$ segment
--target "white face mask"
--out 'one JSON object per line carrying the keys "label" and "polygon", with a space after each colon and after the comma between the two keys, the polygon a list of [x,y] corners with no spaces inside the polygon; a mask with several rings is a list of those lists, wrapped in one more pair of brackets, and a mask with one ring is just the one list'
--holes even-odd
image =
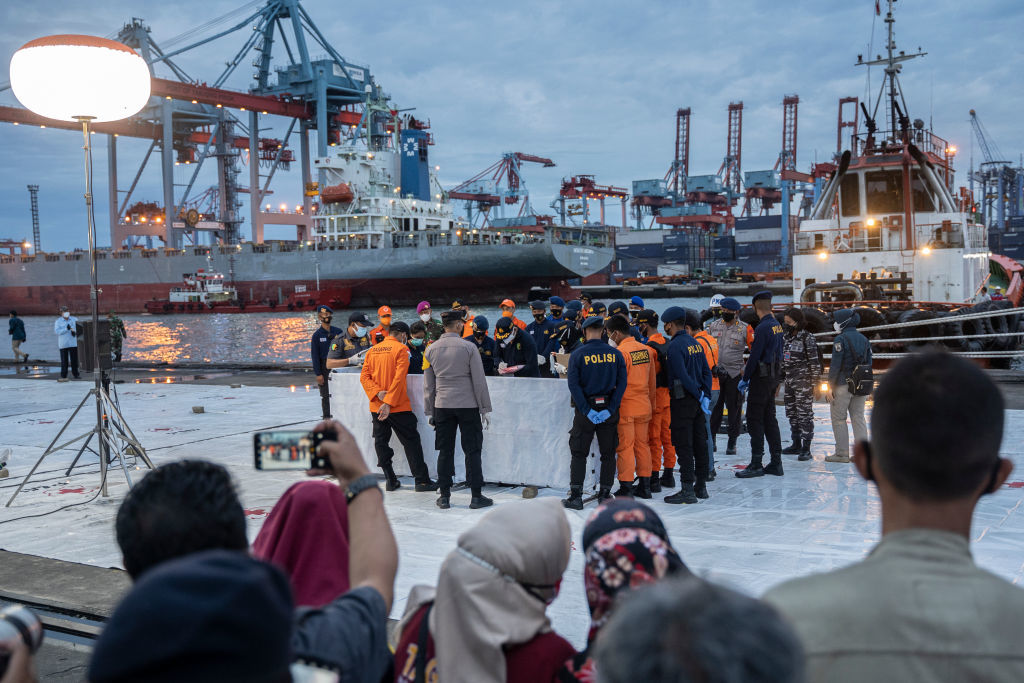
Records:
{"label": "white face mask", "polygon": [[609,338],[608,343],[612,348],[617,348],[617,344],[613,339]]}
{"label": "white face mask", "polygon": [[424,322],[425,323],[430,321],[432,316],[428,313],[424,313],[419,316],[420,320]]}
{"label": "white face mask", "polygon": [[70,313],[66,311],[64,312],[62,312],[62,317],[66,319],[67,319],[70,317]]}
{"label": "white face mask", "polygon": [[834,322],[833,325],[835,332],[839,333],[841,332],[843,328],[841,324],[837,322]]}
{"label": "white face mask", "polygon": [[356,324],[356,336],[359,338],[365,337],[368,333],[368,328]]}

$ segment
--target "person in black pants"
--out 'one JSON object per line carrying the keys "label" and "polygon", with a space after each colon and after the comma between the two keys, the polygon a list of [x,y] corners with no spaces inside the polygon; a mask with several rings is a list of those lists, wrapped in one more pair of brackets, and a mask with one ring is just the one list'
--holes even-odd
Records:
{"label": "person in black pants", "polygon": [[[705,415],[710,414],[711,375],[702,344],[687,332],[687,310],[674,306],[667,309],[662,315],[665,332],[671,336],[667,351],[668,377],[670,396],[670,423],[672,443],[675,448],[681,483],[680,491],[665,498],[665,502],[676,504],[692,504],[709,497],[706,485],[709,461]],[[699,319],[691,312],[689,323],[699,327]]]}
{"label": "person in black pants", "polygon": [[311,359],[317,382],[321,399],[323,419],[331,419],[330,393],[329,384],[330,371],[326,367],[326,361],[332,339],[337,335],[342,334],[342,330],[331,325],[333,311],[328,305],[319,305],[316,312],[320,325],[314,332],[311,339]]}
{"label": "person in black pants", "polygon": [[583,320],[582,326],[586,341],[570,354],[567,375],[568,385],[575,411],[569,442],[571,456],[569,496],[562,502],[565,508],[583,510],[582,492],[590,446],[596,434],[601,458],[598,499],[599,503],[611,497],[611,490],[616,474],[616,451],[618,444],[618,421],[620,404],[626,389],[627,371],[622,354],[601,339],[604,329],[604,318],[593,316]]}
{"label": "person in black pants", "polygon": [[[760,321],[755,329],[751,352],[738,388],[742,392],[749,391],[747,401],[747,430],[751,439],[751,461],[745,469],[735,473],[738,478],[752,478],[768,474],[783,476],[781,436],[776,414],[775,397],[780,381],[784,337],[781,323],[773,316],[771,306],[772,293],[766,290],[754,295],[753,304]],[[771,459],[767,467],[762,466],[766,439]]]}

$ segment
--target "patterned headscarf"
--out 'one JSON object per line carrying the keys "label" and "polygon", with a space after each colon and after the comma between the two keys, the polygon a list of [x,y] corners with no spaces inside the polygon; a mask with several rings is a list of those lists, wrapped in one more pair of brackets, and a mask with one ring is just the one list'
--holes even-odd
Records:
{"label": "patterned headscarf", "polygon": [[609,619],[621,594],[654,582],[666,576],[690,572],[671,545],[663,523],[651,508],[630,498],[615,498],[599,506],[588,521],[583,534],[583,544],[585,551],[584,583],[591,616],[587,648],[566,663],[567,673],[581,681],[596,680],[590,650],[599,631]]}

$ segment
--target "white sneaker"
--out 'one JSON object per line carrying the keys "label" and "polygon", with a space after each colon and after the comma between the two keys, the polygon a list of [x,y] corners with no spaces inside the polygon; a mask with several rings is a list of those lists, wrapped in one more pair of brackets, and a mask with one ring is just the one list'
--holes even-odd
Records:
{"label": "white sneaker", "polygon": [[829,455],[824,458],[825,462],[846,463],[851,463],[850,456],[846,455],[832,454],[834,455]]}

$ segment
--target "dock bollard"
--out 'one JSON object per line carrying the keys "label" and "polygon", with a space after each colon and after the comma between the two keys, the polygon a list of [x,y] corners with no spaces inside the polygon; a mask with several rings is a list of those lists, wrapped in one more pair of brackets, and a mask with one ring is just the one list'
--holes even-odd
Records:
{"label": "dock bollard", "polygon": [[204,406],[193,406],[192,408],[192,412],[196,414],[201,414],[205,412]]}

